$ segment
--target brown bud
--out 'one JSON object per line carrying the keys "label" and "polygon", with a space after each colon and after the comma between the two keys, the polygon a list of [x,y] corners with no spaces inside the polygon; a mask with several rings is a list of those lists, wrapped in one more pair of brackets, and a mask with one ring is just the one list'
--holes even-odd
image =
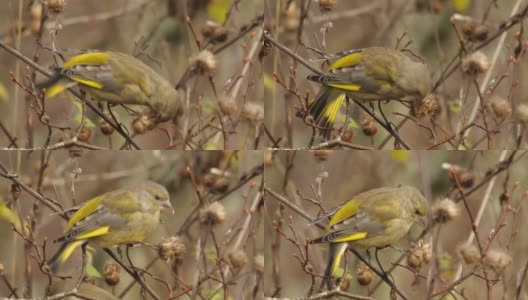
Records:
{"label": "brown bud", "polygon": [[372,136],[376,135],[378,128],[377,130],[377,125],[374,119],[369,115],[365,113],[364,112],[362,121],[361,123],[362,129],[365,135],[368,136]]}
{"label": "brown bud", "polygon": [[92,133],[91,128],[84,126],[79,133],[78,138],[79,141],[84,142],[89,142],[90,138]]}
{"label": "brown bud", "polygon": [[341,137],[342,140],[346,142],[350,142],[352,140],[353,134],[353,130],[351,128],[347,128],[342,134]]}
{"label": "brown bud", "polygon": [[326,161],[331,153],[333,152],[332,150],[322,149],[318,150],[313,150],[311,151],[316,159],[319,161]]}
{"label": "brown bud", "polygon": [[350,287],[350,285],[351,283],[349,278],[342,278],[340,284],[339,282],[340,286],[340,290],[345,291],[347,291]]}
{"label": "brown bud", "polygon": [[179,258],[186,254],[186,247],[182,239],[178,236],[172,236],[160,242],[158,246],[159,248],[159,253],[160,257],[164,260],[168,260],[172,258]]}
{"label": "brown bud", "polygon": [[109,260],[107,261],[106,261],[103,267],[103,276],[107,284],[111,286],[114,286],[118,284],[120,280],[120,266],[114,261]]}
{"label": "brown bud", "polygon": [[231,250],[227,255],[229,263],[235,272],[237,272],[241,270],[247,263],[247,256],[245,252],[241,249]]}
{"label": "brown bud", "polygon": [[511,197],[509,193],[508,192],[504,192],[502,193],[501,194],[499,198],[500,202],[501,207],[502,206],[507,205],[509,202]]}
{"label": "brown bud", "polygon": [[358,265],[357,272],[356,271],[357,279],[358,283],[363,286],[367,286],[371,284],[374,278],[374,276],[373,272],[367,265],[362,262],[361,261]]}
{"label": "brown bud", "polygon": [[[104,135],[112,135],[115,130],[111,125],[102,118],[99,118],[98,123],[99,126],[101,131]],[[105,116],[106,116],[110,119],[112,119],[112,117],[110,113],[108,112],[104,112]]]}
{"label": "brown bud", "polygon": [[220,224],[225,220],[226,214],[224,206],[221,203],[217,202],[213,202],[200,210],[199,216],[202,223],[213,225]]}

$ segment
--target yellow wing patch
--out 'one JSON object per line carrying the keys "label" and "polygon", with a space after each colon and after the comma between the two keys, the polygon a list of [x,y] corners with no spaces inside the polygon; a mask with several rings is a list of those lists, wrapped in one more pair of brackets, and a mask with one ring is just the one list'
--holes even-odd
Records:
{"label": "yellow wing patch", "polygon": [[73,80],[86,86],[92,87],[97,89],[101,89],[103,86],[103,84],[99,82],[95,81],[80,77],[72,76],[68,78],[70,78]]}
{"label": "yellow wing patch", "polygon": [[337,88],[344,90],[351,91],[359,91],[361,87],[360,85],[354,84],[328,84],[329,86]]}
{"label": "yellow wing patch", "polygon": [[66,231],[69,231],[75,224],[89,215],[95,211],[103,199],[103,198],[104,197],[100,196],[89,201],[79,208],[72,216],[68,222],[68,223],[66,227]]}
{"label": "yellow wing patch", "polygon": [[76,241],[74,242],[73,242],[66,247],[60,255],[58,259],[60,263],[64,263],[71,255],[76,248],[84,242],[85,241]]}
{"label": "yellow wing patch", "polygon": [[100,65],[107,64],[109,60],[109,54],[104,52],[89,52],[91,53],[86,53],[74,56],[64,63],[63,68],[67,69],[72,67],[78,64],[93,65]]}
{"label": "yellow wing patch", "polygon": [[328,71],[329,72],[333,69],[345,67],[350,67],[356,65],[360,63],[361,56],[361,52],[357,52],[355,53],[349,54],[337,60],[329,66]]}
{"label": "yellow wing patch", "polygon": [[95,229],[91,230],[76,237],[74,238],[77,240],[82,240],[99,236],[104,235],[108,233],[110,228],[109,226],[102,226]]}
{"label": "yellow wing patch", "polygon": [[348,235],[339,239],[333,240],[331,241],[336,243],[341,242],[347,242],[359,240],[363,239],[367,236],[367,232],[359,232],[354,234]]}

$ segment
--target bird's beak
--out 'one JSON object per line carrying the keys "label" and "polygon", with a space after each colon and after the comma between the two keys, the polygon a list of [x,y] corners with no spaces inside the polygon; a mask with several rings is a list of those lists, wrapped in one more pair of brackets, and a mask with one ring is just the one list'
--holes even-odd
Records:
{"label": "bird's beak", "polygon": [[170,213],[174,214],[174,210],[169,200],[165,201],[161,203],[161,207],[163,211],[172,212]]}

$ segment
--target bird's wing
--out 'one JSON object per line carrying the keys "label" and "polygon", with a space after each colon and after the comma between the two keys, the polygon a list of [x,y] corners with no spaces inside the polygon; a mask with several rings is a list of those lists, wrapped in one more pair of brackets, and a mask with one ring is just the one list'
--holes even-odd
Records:
{"label": "bird's wing", "polygon": [[71,228],[53,242],[68,242],[78,240],[82,240],[106,234],[113,228],[121,226],[126,223],[126,220],[111,211],[104,205],[99,205],[92,213],[73,224]]}

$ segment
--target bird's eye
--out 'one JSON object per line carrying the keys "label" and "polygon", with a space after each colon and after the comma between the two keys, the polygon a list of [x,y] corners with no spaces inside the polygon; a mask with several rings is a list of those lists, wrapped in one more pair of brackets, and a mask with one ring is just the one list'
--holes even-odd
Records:
{"label": "bird's eye", "polygon": [[161,197],[159,195],[155,195],[155,199],[157,200],[161,200]]}
{"label": "bird's eye", "polygon": [[415,214],[420,214],[420,211],[417,209],[415,209]]}

